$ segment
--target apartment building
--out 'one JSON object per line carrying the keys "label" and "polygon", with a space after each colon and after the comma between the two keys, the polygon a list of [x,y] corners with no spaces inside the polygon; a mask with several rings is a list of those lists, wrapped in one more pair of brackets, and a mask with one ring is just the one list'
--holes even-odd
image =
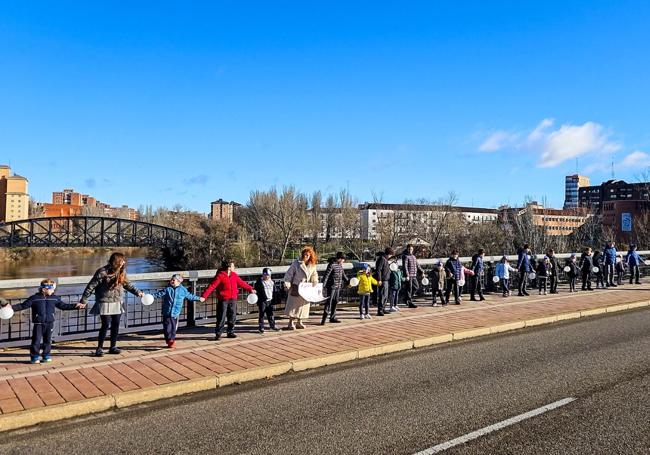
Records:
{"label": "apartment building", "polygon": [[11,168],[7,165],[0,165],[0,222],[9,222],[19,220],[27,219],[29,215],[28,179],[19,175],[12,174]]}

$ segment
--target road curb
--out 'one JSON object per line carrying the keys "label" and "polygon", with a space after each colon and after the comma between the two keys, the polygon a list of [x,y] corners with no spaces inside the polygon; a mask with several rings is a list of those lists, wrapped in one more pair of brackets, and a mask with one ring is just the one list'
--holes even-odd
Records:
{"label": "road curb", "polygon": [[217,377],[208,377],[204,378],[199,378],[181,382],[168,384],[137,390],[118,393],[113,395],[116,408],[123,408],[135,405],[167,398],[170,398],[191,393],[215,389],[217,388]]}
{"label": "road curb", "polygon": [[443,335],[439,335],[418,339],[413,340],[413,347],[417,348],[429,346],[453,341],[453,334],[445,334]]}
{"label": "road curb", "polygon": [[453,340],[458,340],[470,338],[473,338],[490,334],[490,327],[483,327],[474,329],[457,332],[453,333]]}
{"label": "road curb", "polygon": [[293,371],[297,372],[329,365],[332,365],[346,362],[358,359],[359,354],[358,349],[346,352],[331,354],[311,359],[297,360],[292,363],[292,367]]}
{"label": "road curb", "polygon": [[363,348],[358,350],[358,358],[361,359],[396,352],[413,349],[414,343],[411,339],[406,341],[395,342],[367,348]]}
{"label": "road curb", "polygon": [[246,370],[237,371],[229,373],[220,374],[216,376],[217,384],[218,387],[222,387],[233,384],[238,384],[261,379],[265,379],[284,374],[292,370],[292,362],[283,362],[283,363]]}
{"label": "road curb", "polygon": [[297,372],[345,362],[445,343],[452,341],[479,337],[491,334],[501,333],[573,319],[646,307],[650,306],[650,301],[644,301],[599,308],[577,311],[551,316],[461,331],[449,334],[436,335],[428,337],[396,342],[289,362],[195,379],[100,397],[0,415],[0,432],[19,429],[43,423],[83,416],[113,409],[121,409],[135,405],[198,392],[217,389],[225,386],[274,377],[293,371]]}
{"label": "road curb", "polygon": [[113,396],[108,396],[100,397],[71,402],[17,412],[0,416],[0,432],[12,430],[36,425],[42,423],[55,421],[92,414],[109,410],[115,407],[115,400]]}

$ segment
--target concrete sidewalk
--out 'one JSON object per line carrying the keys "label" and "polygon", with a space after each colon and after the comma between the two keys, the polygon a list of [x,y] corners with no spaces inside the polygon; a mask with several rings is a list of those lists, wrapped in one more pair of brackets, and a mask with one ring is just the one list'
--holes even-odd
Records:
{"label": "concrete sidewalk", "polygon": [[350,309],[340,314],[344,323],[319,326],[320,317],[313,315],[305,330],[257,333],[256,325],[238,326],[238,339],[224,339],[212,342],[213,326],[181,330],[174,351],[163,347],[162,336],[155,334],[127,334],[121,339],[122,355],[93,358],[94,342],[76,342],[56,345],[53,350],[53,363],[41,365],[27,365],[28,353],[26,349],[13,349],[0,352],[0,431],[92,413],[273,376],[393,352],[591,315],[642,307],[650,305],[650,286],[639,285],[575,294],[562,293],[557,295],[503,298],[499,295],[491,295],[486,302],[432,308],[428,301],[416,309],[403,309],[399,312],[363,321],[358,319],[358,313]]}

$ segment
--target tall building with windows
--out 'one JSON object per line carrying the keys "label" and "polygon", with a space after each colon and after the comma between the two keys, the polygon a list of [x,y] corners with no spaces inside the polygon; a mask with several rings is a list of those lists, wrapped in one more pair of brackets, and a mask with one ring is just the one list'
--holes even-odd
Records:
{"label": "tall building with windows", "polygon": [[26,219],[29,217],[29,207],[28,180],[24,177],[17,175],[12,175],[11,168],[6,165],[0,165],[0,222],[7,222]]}
{"label": "tall building with windows", "polygon": [[571,209],[579,207],[579,189],[581,188],[590,186],[590,181],[589,177],[576,174],[570,175],[565,177],[565,196],[564,209]]}
{"label": "tall building with windows", "polygon": [[210,217],[214,220],[219,220],[224,221],[227,223],[233,223],[235,209],[241,205],[237,203],[232,201],[228,202],[223,200],[224,199],[220,199],[211,203],[211,208]]}

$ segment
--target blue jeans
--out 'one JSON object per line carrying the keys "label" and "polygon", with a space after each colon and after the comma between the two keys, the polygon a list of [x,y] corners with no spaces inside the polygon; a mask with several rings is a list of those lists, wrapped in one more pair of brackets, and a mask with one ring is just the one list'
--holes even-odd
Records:
{"label": "blue jeans", "polygon": [[389,296],[390,307],[396,307],[398,306],[399,294],[400,290],[391,288],[390,291],[390,298]]}
{"label": "blue jeans", "polygon": [[359,310],[361,315],[365,314],[366,315],[368,314],[369,310],[369,308],[370,294],[361,294],[360,297]]}

